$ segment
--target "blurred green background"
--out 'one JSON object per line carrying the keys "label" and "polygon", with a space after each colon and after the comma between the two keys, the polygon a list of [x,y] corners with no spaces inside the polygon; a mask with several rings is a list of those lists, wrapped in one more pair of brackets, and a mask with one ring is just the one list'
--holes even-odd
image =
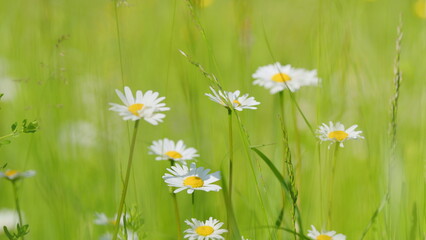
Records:
{"label": "blurred green background", "polygon": [[[24,181],[20,189],[22,208],[32,231],[26,239],[97,239],[106,229],[93,224],[94,212],[105,212],[111,217],[117,209],[121,187],[120,177],[127,160],[132,123],[126,123],[115,113],[108,110],[108,102],[120,102],[114,91],[128,85],[134,90],[154,90],[167,97],[165,101],[170,108],[164,123],[156,127],[142,121],[137,142],[133,172],[127,202],[129,206],[137,205],[145,220],[143,231],[149,239],[177,239],[172,199],[161,177],[169,165],[168,161],[158,162],[147,152],[151,141],[166,137],[175,140],[181,139],[199,151],[198,165],[226,172],[228,152],[226,110],[203,95],[208,91],[209,81],[177,51],[181,49],[217,76],[226,90],[238,90],[252,94],[261,104],[257,110],[246,110],[240,114],[254,145],[271,144],[261,148],[282,169],[278,96],[252,84],[251,74],[260,66],[270,64],[275,60],[298,67],[317,70],[322,83],[319,87],[304,87],[294,95],[314,129],[323,122],[340,121],[347,126],[358,124],[366,140],[347,142],[338,155],[334,196],[332,229],[358,240],[387,191],[388,176],[390,107],[393,88],[396,29],[402,13],[404,38],[401,53],[401,67],[403,78],[400,94],[397,135],[397,158],[391,169],[391,201],[380,214],[365,239],[425,239],[426,218],[425,200],[426,144],[426,18],[426,3],[413,1],[319,0],[215,0],[195,9],[195,19],[184,0],[154,1],[131,0],[117,8],[119,35],[121,41],[122,73],[114,2],[106,0],[32,0],[0,1],[0,92],[6,94],[0,103],[0,135],[8,134],[11,123],[27,118],[39,120],[40,132],[12,139],[12,144],[0,147],[0,164],[8,163],[8,168],[37,170],[37,176]],[[286,95],[286,118],[293,159],[302,168],[298,176],[300,204],[305,230],[313,223],[319,229],[325,226],[328,188],[324,182],[329,178],[328,143],[322,144],[320,154],[317,143]],[[268,239],[268,231],[240,135],[235,127],[235,186],[234,203],[238,225],[242,234],[249,239]],[[213,217],[226,222],[226,212],[222,193],[199,193],[196,197],[195,217],[192,213],[190,196],[182,191],[178,196],[183,221],[192,217],[202,220]],[[281,187],[265,164],[253,155],[262,193],[270,223],[275,222],[281,208]],[[0,208],[14,208],[12,189],[8,181],[0,180]],[[300,130],[300,155],[294,142],[295,130],[294,117]],[[203,37],[196,19],[201,20],[208,42]],[[291,217],[286,209],[284,225],[289,226]],[[280,234],[280,239],[291,239],[289,234]],[[265,38],[269,41],[274,57],[270,54]]]}

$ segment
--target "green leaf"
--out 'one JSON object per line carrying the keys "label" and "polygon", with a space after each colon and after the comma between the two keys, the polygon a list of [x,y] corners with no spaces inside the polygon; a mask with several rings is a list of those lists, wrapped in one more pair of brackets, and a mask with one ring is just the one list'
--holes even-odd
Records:
{"label": "green leaf", "polygon": [[27,124],[27,120],[25,120],[27,119],[23,120],[22,125],[23,123],[23,132],[26,133],[35,133],[38,129],[39,126],[37,121],[36,120],[28,123],[28,126]]}
{"label": "green leaf", "polygon": [[16,122],[12,124],[11,127],[12,132],[16,133],[17,131],[18,123]]}
{"label": "green leaf", "polygon": [[12,142],[9,140],[4,140],[0,141],[0,146],[9,144]]}
{"label": "green leaf", "polygon": [[11,234],[6,226],[3,226],[3,228],[4,232],[9,240],[15,240],[16,238]]}

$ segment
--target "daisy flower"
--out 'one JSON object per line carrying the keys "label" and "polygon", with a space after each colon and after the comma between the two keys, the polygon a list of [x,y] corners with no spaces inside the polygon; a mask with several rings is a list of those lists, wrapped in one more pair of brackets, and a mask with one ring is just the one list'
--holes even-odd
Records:
{"label": "daisy flower", "polygon": [[311,224],[312,230],[308,230],[308,234],[307,236],[314,240],[346,240],[346,236],[342,234],[336,234],[336,232],[334,231],[330,231],[326,232],[324,231],[320,232],[312,225]]}
{"label": "daisy flower", "polygon": [[[113,226],[116,225],[116,221],[117,215],[116,215],[112,218],[108,218],[106,214],[104,213],[95,213],[96,219],[95,217],[94,223],[97,225],[109,225]],[[122,215],[120,221],[120,226],[123,226],[124,224],[124,218],[128,219],[131,216],[128,214],[124,215]]]}
{"label": "daisy flower", "polygon": [[260,102],[257,102],[254,97],[249,97],[248,93],[241,96],[240,95],[240,91],[238,90],[234,92],[220,91],[222,90],[215,91],[211,86],[210,88],[213,94],[207,93],[204,94],[209,97],[212,101],[216,102],[227,108],[232,108],[236,110],[241,111],[244,109],[258,109],[255,106],[260,104]]}
{"label": "daisy flower", "polygon": [[214,240],[223,239],[225,238],[220,235],[228,231],[225,229],[220,229],[223,224],[223,223],[211,217],[209,219],[204,222],[198,220],[194,218],[190,219],[193,221],[186,220],[185,223],[189,225],[191,227],[183,232],[187,233],[184,237],[184,238],[188,238],[190,240]]}
{"label": "daisy flower", "polygon": [[27,170],[29,171],[22,172],[15,170],[7,170],[4,172],[0,172],[0,178],[4,178],[3,177],[11,181],[15,181],[21,179],[31,177],[35,175],[36,173],[36,171],[32,170]]}
{"label": "daisy flower", "polygon": [[317,85],[320,80],[317,76],[317,70],[309,70],[293,68],[291,65],[287,65],[283,66],[278,62],[273,64],[265,66],[259,67],[255,73],[251,76],[256,80],[252,84],[266,87],[264,88],[269,89],[271,94],[274,94],[283,90],[288,89],[293,92],[297,91],[300,87],[304,86],[313,85]]}
{"label": "daisy flower", "polygon": [[335,125],[331,120],[327,126],[324,122],[319,128],[317,131],[318,136],[321,141],[325,141],[338,142],[340,143],[340,147],[344,147],[343,143],[347,140],[355,139],[364,139],[364,137],[360,135],[363,131],[355,131],[355,130],[358,126],[359,125],[354,125],[345,130],[345,129],[344,125],[339,122],[338,121]]}
{"label": "daisy flower", "polygon": [[177,188],[173,193],[177,193],[186,189],[188,194],[192,194],[196,190],[200,190],[208,192],[211,191],[220,191],[221,187],[212,183],[220,180],[220,172],[215,172],[209,175],[210,169],[205,169],[202,167],[197,168],[195,163],[192,163],[189,168],[185,165],[181,165],[177,164],[168,169],[167,170],[172,174],[166,173],[163,177],[164,181],[171,187],[175,187]]}
{"label": "daisy flower", "polygon": [[165,160],[182,161],[191,160],[198,156],[196,148],[187,148],[183,141],[179,140],[176,144],[174,141],[165,138],[153,142],[149,149],[150,149],[149,154],[157,155],[156,160]]}
{"label": "daisy flower", "polygon": [[161,103],[166,97],[159,97],[159,92],[154,92],[150,90],[143,94],[141,90],[136,91],[136,97],[135,99],[130,88],[126,86],[124,89],[124,94],[120,91],[116,89],[116,93],[121,100],[124,105],[110,103],[111,107],[112,108],[108,109],[113,111],[118,112],[119,115],[123,117],[123,120],[131,120],[135,121],[143,118],[146,121],[156,126],[158,123],[163,121],[165,114],[159,112],[170,110],[171,108],[165,107],[166,103]]}
{"label": "daisy flower", "polygon": [[13,210],[5,209],[1,209],[0,212],[0,236],[3,232],[3,226],[6,226],[10,231],[14,230],[19,222],[19,217],[17,212]]}

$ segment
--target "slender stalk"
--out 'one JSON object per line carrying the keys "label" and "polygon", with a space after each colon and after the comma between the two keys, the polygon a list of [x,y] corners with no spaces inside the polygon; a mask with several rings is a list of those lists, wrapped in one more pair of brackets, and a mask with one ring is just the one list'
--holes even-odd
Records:
{"label": "slender stalk", "polygon": [[[230,209],[234,209],[232,207],[232,202],[233,182],[233,141],[232,122],[232,110],[230,109],[228,109],[228,119],[229,133],[228,138],[229,136],[229,143],[228,141],[229,147],[229,199]],[[232,228],[229,227],[230,222],[229,218],[230,218],[228,213],[228,222],[229,236],[232,236]]]}
{"label": "slender stalk", "polygon": [[[126,197],[128,186],[130,176],[134,150],[139,123],[140,120],[137,120],[134,126],[133,135],[131,143],[129,156],[126,174],[123,188],[120,203],[119,208],[117,213],[116,222],[119,223],[122,215]],[[117,240],[120,224],[116,224],[113,236],[113,240]]]}
{"label": "slender stalk", "polygon": [[[14,195],[16,208],[17,214],[18,212],[19,222],[19,223],[22,228],[23,224],[22,215],[19,202],[18,192],[16,184],[16,181],[11,181],[12,183]],[[24,240],[24,236],[21,236],[21,239]]]}
{"label": "slender stalk", "polygon": [[[284,132],[285,130],[285,124],[284,115],[285,111],[284,106],[284,92],[280,90],[279,94],[280,110],[280,114],[279,118],[281,119],[280,124],[281,122],[281,128]],[[282,171],[282,175],[283,177],[286,176],[287,167],[286,160],[287,153],[286,148],[287,150],[285,141],[281,141],[283,142],[283,158]],[[286,194],[284,189],[282,189],[282,208],[284,211],[285,207],[285,200],[286,202],[285,196]]]}
{"label": "slender stalk", "polygon": [[176,194],[172,192],[172,195],[174,206],[176,218],[176,220],[178,231],[178,240],[181,240],[182,238],[182,230],[180,222],[180,216],[178,204]]}
{"label": "slender stalk", "polygon": [[[296,176],[298,176],[296,179],[296,185],[298,190],[300,190],[301,184],[301,173],[302,165],[300,137],[300,133],[299,131],[295,105],[292,105],[292,110],[293,124],[295,134],[294,137],[295,137],[296,151],[295,157],[296,163]],[[300,202],[300,197],[299,199],[299,204]]]}
{"label": "slender stalk", "polygon": [[123,86],[124,84],[124,73],[123,66],[122,51],[122,47],[120,35],[120,31],[118,13],[118,5],[116,1],[114,1],[114,9],[115,15],[116,29],[118,45],[119,57],[120,63],[121,79]]}
{"label": "slender stalk", "polygon": [[10,137],[14,135],[14,133],[9,133],[11,134],[8,134],[4,136],[0,137],[0,140]]}
{"label": "slender stalk", "polygon": [[335,144],[334,154],[332,155],[331,164],[332,162],[331,171],[331,176],[329,189],[328,191],[329,195],[328,212],[328,217],[327,226],[330,230],[331,226],[332,217],[331,215],[332,213],[331,208],[332,210],[333,196],[332,192],[333,190],[336,168],[337,160],[337,154],[339,146],[339,144],[337,141]]}
{"label": "slender stalk", "polygon": [[[181,240],[182,238],[182,230],[180,220],[180,213],[178,204],[176,195],[173,191],[171,187],[170,188],[170,192],[172,196],[174,207],[176,219],[176,223],[178,230],[178,240]],[[171,166],[174,166],[175,164],[174,160],[170,159],[170,162]],[[192,204],[194,204],[193,200],[194,202],[193,196],[195,193],[195,191],[192,195]],[[193,213],[194,215],[194,210]]]}
{"label": "slender stalk", "polygon": [[229,133],[228,137],[229,141],[229,198],[232,205],[232,198],[233,180],[233,141],[232,122],[232,111],[230,110],[228,110],[229,129]]}
{"label": "slender stalk", "polygon": [[196,217],[195,216],[195,190],[191,195],[192,212],[192,216]]}

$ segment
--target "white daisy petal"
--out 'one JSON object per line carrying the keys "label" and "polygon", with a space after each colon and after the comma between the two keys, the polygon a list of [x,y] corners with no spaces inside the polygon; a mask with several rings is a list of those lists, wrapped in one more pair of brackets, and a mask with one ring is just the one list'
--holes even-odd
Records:
{"label": "white daisy petal", "polygon": [[256,80],[252,84],[265,87],[265,88],[270,90],[271,94],[274,94],[283,90],[288,89],[293,92],[297,91],[302,86],[316,85],[321,81],[317,76],[317,71],[315,70],[309,71],[309,70],[293,68],[291,65],[287,65],[283,66],[278,62],[273,64],[265,66],[259,67],[255,73],[251,76]]}
{"label": "white daisy petal", "polygon": [[338,122],[334,124],[334,123],[330,121],[328,126],[324,123],[321,125],[317,131],[318,138],[322,141],[330,141],[334,143],[338,142],[340,147],[344,147],[344,142],[348,140],[352,140],[363,139],[364,137],[360,135],[363,131],[354,131],[358,125],[354,125],[349,128],[345,130],[345,129],[344,125],[339,122]]}
{"label": "white daisy petal", "polygon": [[192,163],[190,167],[183,165],[177,164],[166,170],[172,174],[167,173],[163,175],[163,179],[168,186],[178,188],[173,192],[177,193],[186,189],[188,194],[192,194],[195,190],[208,192],[211,191],[220,191],[221,187],[212,183],[216,182],[220,180],[220,172],[209,174],[208,173],[211,169],[197,168],[195,163]]}
{"label": "white daisy petal", "polygon": [[346,240],[346,236],[342,234],[337,234],[337,236],[335,231],[322,231],[320,232],[312,225],[311,224],[312,230],[308,230],[308,232],[307,236],[314,240]]}
{"label": "white daisy petal", "polygon": [[183,232],[187,234],[183,237],[190,240],[220,240],[225,238],[220,235],[226,232],[229,232],[225,229],[220,229],[220,227],[224,224],[211,217],[209,219],[204,222],[193,218],[192,217],[191,221],[187,220],[184,222],[191,227]]}
{"label": "white daisy petal", "polygon": [[124,89],[124,95],[120,90],[115,90],[118,96],[124,105],[110,103],[111,106],[109,110],[117,112],[125,120],[130,120],[135,121],[143,118],[146,121],[154,125],[158,125],[159,121],[160,123],[165,116],[165,115],[159,112],[170,110],[171,108],[165,107],[165,103],[160,102],[166,98],[163,97],[157,98],[159,94],[158,92],[154,92],[150,90],[143,94],[141,90],[136,91],[136,100],[134,97],[130,88],[126,86]]}
{"label": "white daisy petal", "polygon": [[149,148],[149,154],[157,155],[156,160],[166,160],[181,161],[185,163],[185,161],[192,160],[199,156],[195,148],[187,148],[183,141],[179,140],[175,145],[175,142],[166,138],[161,140],[153,141],[151,146]]}
{"label": "white daisy petal", "polygon": [[240,92],[241,91],[237,90],[234,92],[229,92],[220,90],[219,89],[217,93],[211,86],[210,88],[214,95],[207,93],[204,95],[208,96],[212,101],[216,102],[229,109],[230,108],[234,109],[238,111],[242,111],[244,109],[257,109],[257,107],[253,107],[260,104],[259,102],[255,101],[254,97],[247,98],[249,94],[246,94],[242,96],[240,96]]}

